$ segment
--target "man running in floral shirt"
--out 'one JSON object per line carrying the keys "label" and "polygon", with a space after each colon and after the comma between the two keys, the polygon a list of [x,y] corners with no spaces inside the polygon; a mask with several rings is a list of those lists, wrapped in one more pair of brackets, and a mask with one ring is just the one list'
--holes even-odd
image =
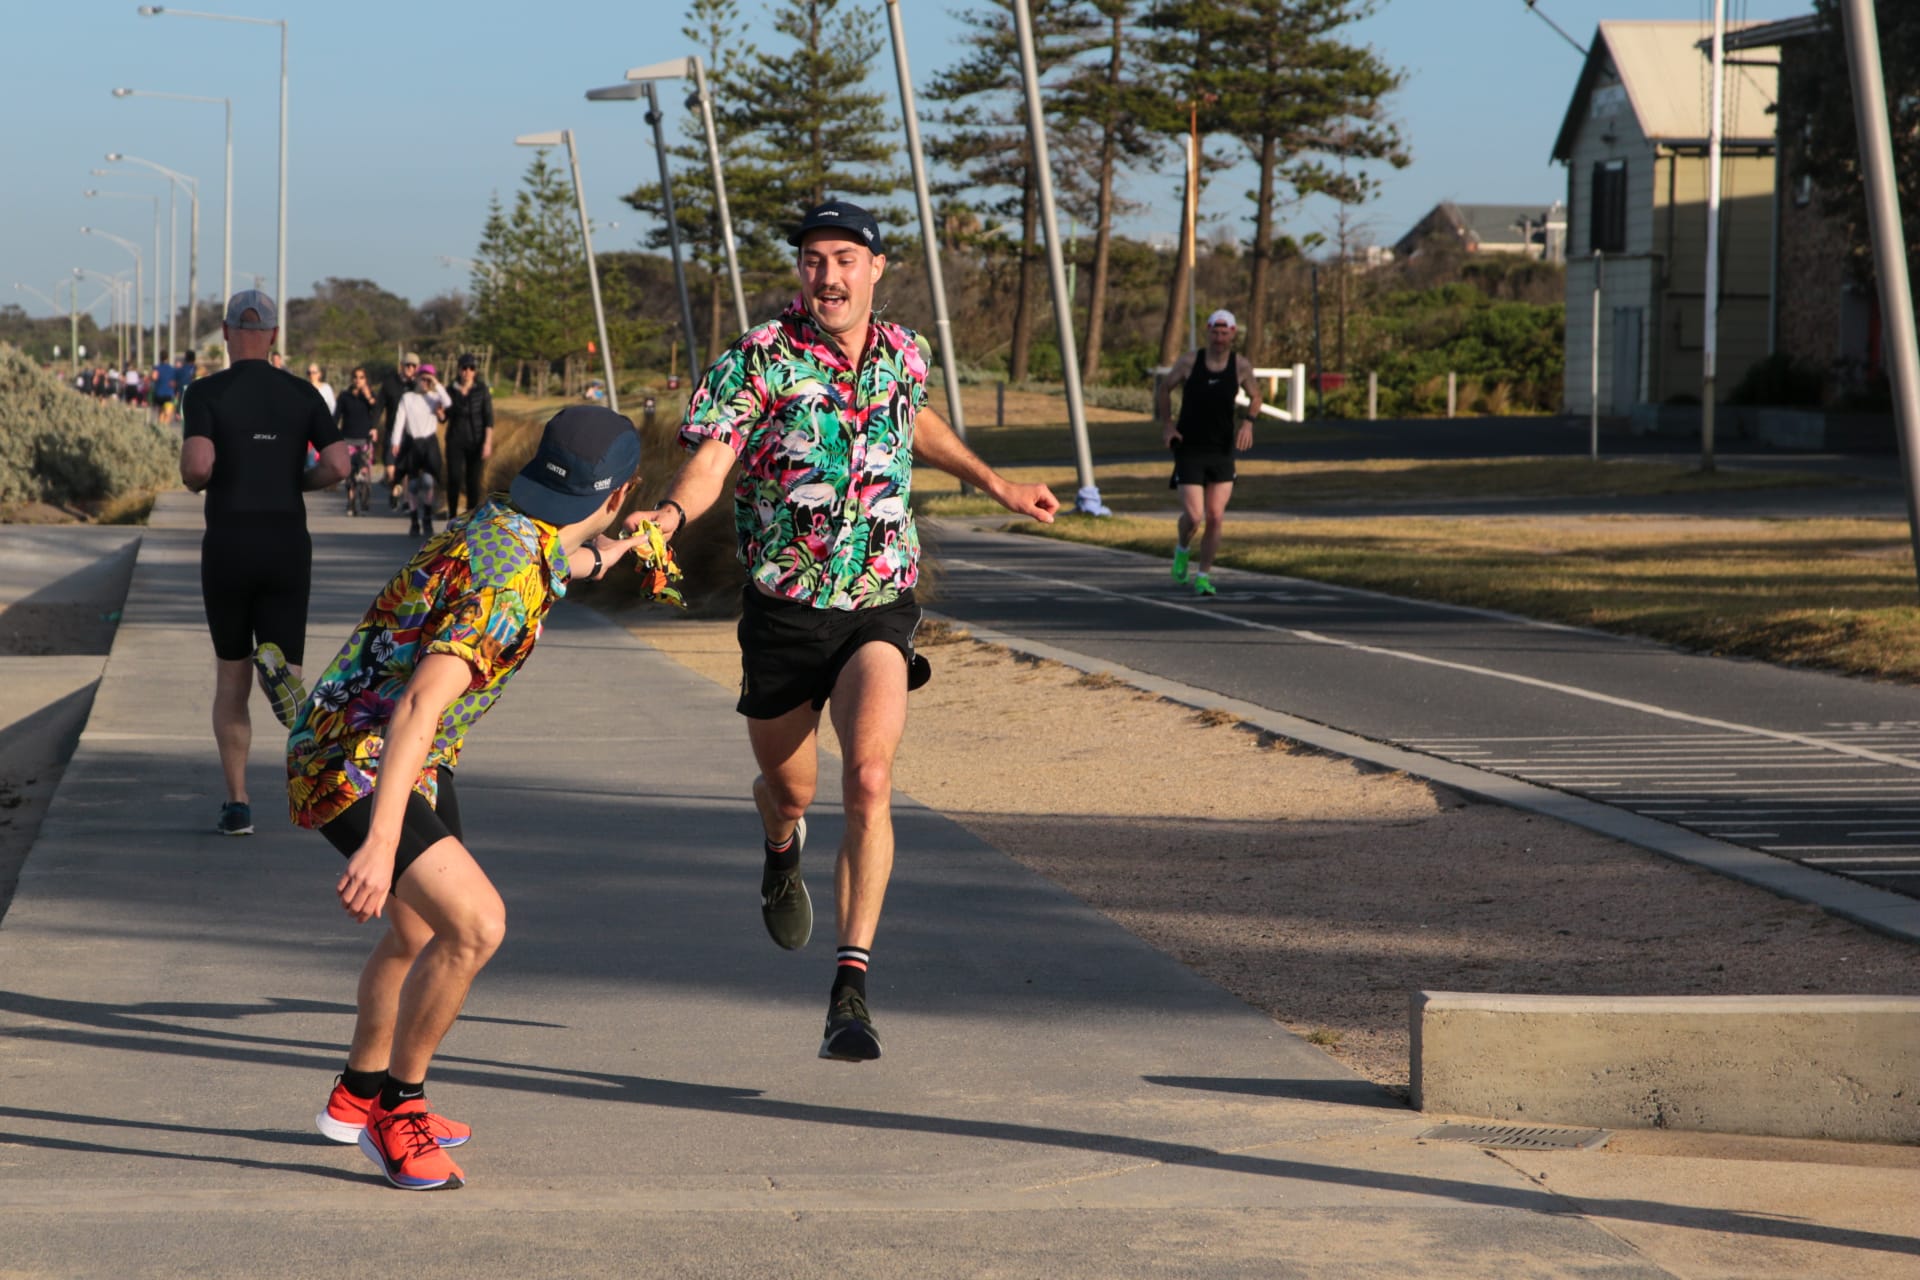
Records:
{"label": "man running in floral shirt", "polygon": [[359,976],[356,1028],[343,1071],[315,1123],[326,1138],[359,1145],[395,1186],[415,1191],[460,1187],[465,1175],[444,1150],[467,1142],[470,1128],[431,1111],[423,1093],[427,1068],[475,978],[503,940],[506,910],[497,891],[465,844],[453,776],[465,737],[532,652],[548,612],[573,579],[598,577],[642,541],[605,538],[635,480],[641,446],[630,420],[605,408],[573,405],[547,422],[539,449],[510,487],[428,540],[386,586],[299,710],[288,743],[288,786],[292,821],[322,834],[347,861],[335,891],[348,914],[359,923],[385,914],[388,923]]}
{"label": "man running in floral shirt", "polygon": [[940,416],[925,407],[927,367],[911,330],[874,319],[871,299],[887,263],[876,219],[858,206],[834,200],[809,211],[788,241],[798,249],[799,298],[777,318],[746,333],[714,363],[690,399],[680,436],[692,452],[655,512],[629,517],[629,529],[651,518],[670,536],[717,501],[736,459],[743,467],[734,494],[739,551],[749,575],[739,630],[744,676],[738,705],[760,773],[752,789],[766,835],[761,914],[771,936],[780,947],[797,950],[810,939],[814,912],[800,870],[806,811],[817,792],[817,725],[828,703],[842,750],[846,830],[836,865],[837,962],[819,1057],[845,1061],[875,1060],[882,1053],[866,1003],[866,975],[895,851],[890,809],[892,764],[905,726],[907,693],[928,679],[927,661],[914,652],[919,544],[908,499],[915,459],[974,485],[1012,511],[1050,523],[1059,503],[1044,485],[1008,483],[972,453]]}

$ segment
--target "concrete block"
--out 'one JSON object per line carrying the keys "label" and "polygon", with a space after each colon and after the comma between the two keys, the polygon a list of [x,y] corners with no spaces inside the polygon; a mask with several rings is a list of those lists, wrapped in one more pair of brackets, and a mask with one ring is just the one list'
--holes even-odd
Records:
{"label": "concrete block", "polygon": [[1920,1143],[1920,997],[1870,996],[1584,997],[1418,992],[1412,1003],[1412,1104],[1423,1111],[1541,1123],[1626,1128],[1650,1128],[1895,1143]]}

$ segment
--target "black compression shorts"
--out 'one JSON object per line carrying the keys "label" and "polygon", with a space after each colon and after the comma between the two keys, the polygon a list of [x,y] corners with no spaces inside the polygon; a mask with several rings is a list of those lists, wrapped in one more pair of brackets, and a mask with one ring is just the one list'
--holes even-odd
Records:
{"label": "black compression shorts", "polygon": [[742,653],[743,679],[736,711],[752,719],[774,719],[810,702],[815,711],[824,707],[843,668],[861,646],[875,641],[898,647],[908,664],[908,689],[919,689],[930,677],[930,664],[914,651],[913,638],[922,616],[911,589],[888,605],[856,610],[821,609],[805,603],[773,598],[749,584],[744,588],[744,605],[737,632]]}
{"label": "black compression shorts", "polygon": [[[410,791],[394,865],[394,883],[431,846],[450,837],[465,843],[452,770],[443,766],[438,771],[438,808],[431,804],[417,791]],[[351,858],[363,844],[370,830],[374,796],[368,795],[356,801],[353,805],[320,828],[320,832],[345,857]]]}
{"label": "black compression shorts", "polygon": [[217,657],[231,661],[251,659],[258,645],[269,641],[279,646],[290,665],[302,665],[310,588],[311,540],[303,525],[235,526],[223,525],[209,528],[202,539],[201,582],[208,625]]}

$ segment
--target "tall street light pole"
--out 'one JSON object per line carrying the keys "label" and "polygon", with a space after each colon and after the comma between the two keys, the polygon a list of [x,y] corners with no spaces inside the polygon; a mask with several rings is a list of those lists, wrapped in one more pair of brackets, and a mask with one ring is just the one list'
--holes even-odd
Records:
{"label": "tall street light pole", "polygon": [[951,425],[964,443],[966,434],[956,359],[939,252],[939,242],[926,174],[926,168],[915,105],[899,0],[886,0],[905,128],[938,343]]}
{"label": "tall street light pole", "polygon": [[[78,267],[74,269],[75,278],[91,277],[105,285],[110,291],[110,308],[109,327],[113,329],[120,348],[118,362],[124,365],[127,343],[123,326],[123,302],[127,284],[125,271],[111,274]],[[90,305],[89,310],[98,305],[98,298]]]}
{"label": "tall street light pole", "polygon": [[287,251],[288,98],[288,21],[184,10],[154,5],[138,6],[140,16],[172,16],[280,27],[279,152],[277,267],[276,300],[278,304],[280,324],[277,348],[282,356],[286,355],[288,342]]}
{"label": "tall street light pole", "polygon": [[671,253],[671,257],[687,352],[691,387],[700,380],[701,363],[682,255],[676,209],[655,83],[648,80],[589,90],[585,96],[591,101],[627,101],[644,97],[648,104],[647,119],[653,131]]}
{"label": "tall street light pole", "polygon": [[[233,143],[231,97],[220,98],[117,87],[112,93],[116,98],[149,97],[169,100],[222,105],[225,113],[224,203],[223,224],[223,269],[220,301],[221,307],[232,294],[233,221]],[[197,221],[197,198],[195,204]]]}
{"label": "tall street light pole", "polygon": [[1849,59],[1849,69],[1885,333],[1883,348],[1891,385],[1906,482],[1911,540],[1920,556],[1920,357],[1892,146],[1878,30],[1872,0],[1843,0],[1840,5]]}
{"label": "tall street light pole", "polygon": [[143,290],[143,257],[137,244],[130,240],[96,228],[83,226],[79,229],[84,234],[97,235],[121,246],[133,256],[135,263],[135,280],[131,315],[134,331],[134,358],[136,365],[144,366],[143,336],[139,320],[138,303]]}
{"label": "tall street light pole", "polygon": [[1079,484],[1075,509],[1084,514],[1107,516],[1111,512],[1103,504],[1094,478],[1080,376],[1080,365],[1072,320],[1072,299],[1068,294],[1053,190],[1045,122],[1028,0],[1012,0],[1025,98],[1028,131],[1033,149],[1033,164],[1047,250],[1050,280],[1069,416],[1074,438]]}
{"label": "tall street light pole", "polygon": [[715,198],[716,216],[728,266],[739,334],[750,328],[738,264],[736,246],[710,95],[707,88],[703,66],[698,56],[688,56],[629,70],[625,79],[633,81],[685,78],[693,80],[694,94],[687,105],[698,106],[702,114]]}
{"label": "tall street light pole", "polygon": [[[151,313],[154,346],[158,348],[160,341],[160,280],[161,268],[160,207],[159,196],[147,193],[108,191],[88,189],[82,193],[88,198],[121,198],[145,201],[151,199],[153,207],[153,260],[156,265],[156,278],[151,297]],[[138,314],[138,301],[136,297],[136,319]]]}
{"label": "tall street light pole", "polygon": [[584,248],[607,391],[608,408],[618,412],[617,386],[614,370],[614,358],[609,344],[597,267],[591,240],[590,230],[574,136],[571,130],[560,130],[519,136],[515,140],[516,145],[538,147],[565,146],[568,154]]}
{"label": "tall street light pole", "polygon": [[[197,345],[197,326],[199,227],[198,180],[193,177],[150,161],[114,152],[105,156],[109,162],[139,165],[168,180],[175,195],[184,186],[190,200],[188,346]],[[172,319],[179,313],[172,289],[178,271],[169,271],[169,353],[177,354],[180,348]],[[174,245],[176,228],[171,228],[169,235],[169,261],[174,262],[176,251]],[[98,175],[125,170],[93,170]]]}

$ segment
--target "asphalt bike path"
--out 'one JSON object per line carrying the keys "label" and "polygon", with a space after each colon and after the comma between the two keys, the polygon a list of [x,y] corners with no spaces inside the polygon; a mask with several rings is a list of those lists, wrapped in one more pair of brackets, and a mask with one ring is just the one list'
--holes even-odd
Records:
{"label": "asphalt bike path", "polygon": [[999,531],[1004,521],[938,522],[941,572],[935,609],[960,622],[1029,641],[1067,660],[1090,659],[1345,733],[1349,755],[1379,743],[1398,753],[1385,763],[1511,800],[1491,779],[1576,799],[1556,817],[1608,806],[1612,832],[1649,844],[1668,832],[1755,872],[1749,877],[1893,932],[1920,939],[1920,689],[1686,653],[1657,643],[1296,579],[1223,569],[1213,575],[1220,594],[1204,600],[1170,579],[1167,559]]}
{"label": "asphalt bike path", "polygon": [[[279,736],[255,701],[254,837],[215,836],[220,784],[206,716],[212,678],[197,586],[198,504],[170,494],[142,537],[122,620],[85,729],[0,928],[0,1267],[5,1276],[1160,1275],[1669,1276],[1635,1233],[1859,1246],[1870,1260],[1906,1257],[1900,1237],[1880,1229],[1828,1227],[1644,1182],[1571,1201],[1504,1158],[1417,1137],[1431,1122],[934,813],[898,799],[900,859],[874,966],[873,1003],[887,1057],[859,1067],[816,1060],[832,938],[792,956],[768,942],[757,914],[758,842],[744,734],[726,693],[578,605],[557,608],[540,649],[469,744],[460,778],[469,836],[509,904],[509,935],[433,1067],[429,1096],[475,1128],[464,1190],[422,1195],[389,1189],[359,1150],[326,1142],[310,1126],[344,1054],[354,979],[373,932],[348,922],[331,893],[341,860],[321,839],[282,820]],[[317,672],[412,544],[393,517],[349,521],[315,499],[316,569],[307,666]],[[830,857],[840,826],[829,773],[805,861],[823,919],[831,920]]]}

